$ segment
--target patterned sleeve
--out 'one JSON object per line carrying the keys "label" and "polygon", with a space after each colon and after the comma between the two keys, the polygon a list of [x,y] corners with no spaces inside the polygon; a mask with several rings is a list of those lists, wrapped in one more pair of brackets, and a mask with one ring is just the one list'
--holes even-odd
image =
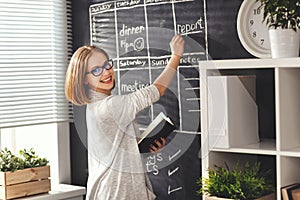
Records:
{"label": "patterned sleeve", "polygon": [[138,90],[130,94],[126,95],[122,95],[114,96],[108,100],[108,108],[111,109],[111,112],[114,119],[121,129],[126,130],[126,128],[135,118],[137,113],[147,107],[159,100],[160,96],[159,92],[155,85],[151,85],[151,86]]}

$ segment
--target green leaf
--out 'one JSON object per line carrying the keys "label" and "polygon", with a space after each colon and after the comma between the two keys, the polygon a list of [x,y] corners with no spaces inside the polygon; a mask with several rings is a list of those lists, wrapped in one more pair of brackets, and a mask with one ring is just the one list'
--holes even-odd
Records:
{"label": "green leaf", "polygon": [[225,164],[225,168],[220,166],[215,165],[214,168],[208,168],[208,178],[201,177],[197,182],[200,187],[196,194],[200,194],[198,195],[207,194],[225,198],[238,199],[245,200],[258,198],[266,194],[270,193],[274,191],[274,187],[271,182],[268,178],[271,171],[272,170],[264,171],[261,170],[261,166],[259,162],[257,162],[251,165],[247,162],[244,166],[239,166],[238,162],[234,168],[235,169],[230,170],[226,162]]}
{"label": "green leaf", "polygon": [[35,154],[35,153],[34,149],[26,150],[26,149],[19,151],[20,155],[20,157],[12,154],[12,152],[6,148],[4,148],[4,149],[0,151],[0,171],[6,172],[9,171],[13,171],[21,169],[35,167],[44,166],[48,164],[50,162],[45,158],[41,158]]}
{"label": "green leaf", "polygon": [[300,26],[300,5],[299,0],[258,0],[256,1],[261,2],[261,4],[264,8],[263,18],[263,22],[265,22],[268,27],[272,27],[276,29],[281,28],[285,29],[287,28],[291,28],[296,31]]}

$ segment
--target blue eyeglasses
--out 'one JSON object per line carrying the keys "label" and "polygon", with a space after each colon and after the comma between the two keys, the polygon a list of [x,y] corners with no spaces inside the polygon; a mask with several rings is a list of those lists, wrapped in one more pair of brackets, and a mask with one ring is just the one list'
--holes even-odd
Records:
{"label": "blue eyeglasses", "polygon": [[87,74],[92,74],[92,75],[97,77],[101,75],[103,73],[104,69],[109,70],[113,67],[113,61],[111,60],[107,60],[102,67],[97,67],[93,69],[89,72],[84,73]]}

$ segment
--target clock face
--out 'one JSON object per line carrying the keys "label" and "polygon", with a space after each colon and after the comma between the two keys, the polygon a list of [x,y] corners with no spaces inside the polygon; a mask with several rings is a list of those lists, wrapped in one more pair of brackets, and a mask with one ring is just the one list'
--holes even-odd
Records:
{"label": "clock face", "polygon": [[270,46],[268,32],[268,27],[264,24],[262,23],[263,17],[263,8],[261,7],[259,1],[252,6],[251,7],[249,15],[248,23],[247,25],[250,36],[257,46],[265,49],[268,50],[270,49]]}
{"label": "clock face", "polygon": [[254,0],[244,0],[240,8],[238,16],[237,25],[238,33],[240,40],[242,44],[248,52],[257,57],[264,58],[271,57],[271,53],[268,33],[268,29],[267,25],[263,23],[263,7],[261,7],[261,3]]}

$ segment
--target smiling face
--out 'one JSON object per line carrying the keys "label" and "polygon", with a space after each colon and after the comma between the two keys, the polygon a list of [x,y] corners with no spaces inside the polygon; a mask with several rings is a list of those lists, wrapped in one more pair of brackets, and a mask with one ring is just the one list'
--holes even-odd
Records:
{"label": "smiling face", "polygon": [[[112,67],[111,69],[107,70],[108,69],[103,69],[103,73],[99,76],[95,76],[91,73],[86,74],[85,79],[85,84],[88,85],[89,89],[90,89],[109,95],[111,94],[111,92],[115,85],[114,71]],[[87,65],[86,72],[90,72],[96,68],[102,67],[107,63],[108,59],[105,54],[102,53],[98,51],[93,51],[90,56],[87,62]]]}

